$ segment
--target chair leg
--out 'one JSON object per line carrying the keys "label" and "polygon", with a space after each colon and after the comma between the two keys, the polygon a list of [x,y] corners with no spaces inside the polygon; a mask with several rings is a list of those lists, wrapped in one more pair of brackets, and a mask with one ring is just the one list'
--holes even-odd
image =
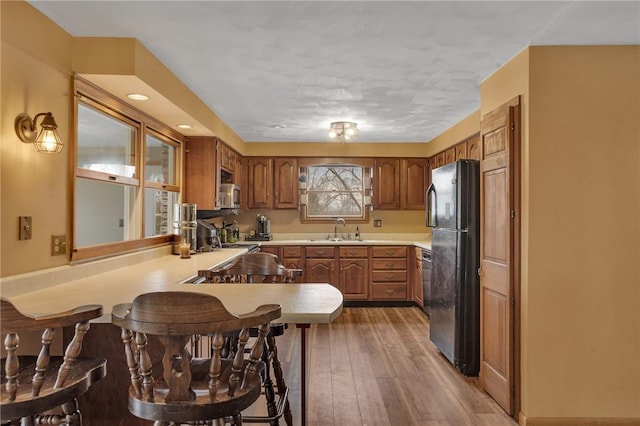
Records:
{"label": "chair leg", "polygon": [[[273,368],[274,374],[279,395],[284,395],[287,391],[287,387],[283,377],[283,374],[280,362],[278,356],[278,351],[275,339],[275,337],[271,334],[267,336],[268,351],[271,353],[271,361]],[[292,416],[289,402],[287,397],[285,405],[283,416],[287,425],[292,426],[293,424]],[[268,371],[268,364],[267,369]]]}
{"label": "chair leg", "polygon": [[[271,353],[267,344],[265,342],[263,350],[262,359],[265,364],[263,385],[264,389],[267,406],[267,412],[269,417],[275,417],[277,414],[277,407],[275,401],[275,395],[273,383],[270,372],[270,367],[269,358],[271,357]],[[268,423],[272,426],[278,426],[279,422],[277,418]]]}
{"label": "chair leg", "polygon": [[68,401],[61,406],[65,419],[62,424],[72,426],[82,426],[82,417],[78,406],[78,402],[75,398],[69,401]]}

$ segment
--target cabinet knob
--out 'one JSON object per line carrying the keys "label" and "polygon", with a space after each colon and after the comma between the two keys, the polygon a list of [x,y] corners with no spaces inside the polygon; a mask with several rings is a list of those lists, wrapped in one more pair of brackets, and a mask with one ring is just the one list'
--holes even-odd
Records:
{"label": "cabinet knob", "polygon": [[393,255],[395,252],[395,250],[386,250],[385,253],[389,255]]}
{"label": "cabinet knob", "polygon": [[385,293],[390,294],[394,293],[394,290],[392,289],[387,289],[386,288]]}

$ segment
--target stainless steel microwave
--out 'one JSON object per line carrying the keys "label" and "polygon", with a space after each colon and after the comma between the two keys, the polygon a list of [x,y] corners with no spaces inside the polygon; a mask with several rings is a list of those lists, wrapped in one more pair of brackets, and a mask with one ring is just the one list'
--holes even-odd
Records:
{"label": "stainless steel microwave", "polygon": [[239,208],[241,198],[240,187],[234,184],[224,183],[220,184],[219,195],[219,200],[220,208]]}

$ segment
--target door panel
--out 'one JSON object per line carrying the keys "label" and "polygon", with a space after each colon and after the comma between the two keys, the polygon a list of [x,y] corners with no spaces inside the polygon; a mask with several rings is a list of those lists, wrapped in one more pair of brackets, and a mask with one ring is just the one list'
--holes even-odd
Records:
{"label": "door panel", "polygon": [[517,212],[517,186],[520,182],[514,178],[517,168],[514,168],[514,159],[517,148],[519,125],[516,121],[519,117],[519,97],[482,117],[481,125],[480,150],[481,166],[481,211],[480,215],[481,249],[480,257],[481,353],[479,380],[481,386],[488,393],[510,414],[514,414],[514,399],[518,385],[515,380],[516,362],[514,358],[514,312],[515,298],[514,287],[516,266],[514,256],[514,245],[516,230],[514,218]]}

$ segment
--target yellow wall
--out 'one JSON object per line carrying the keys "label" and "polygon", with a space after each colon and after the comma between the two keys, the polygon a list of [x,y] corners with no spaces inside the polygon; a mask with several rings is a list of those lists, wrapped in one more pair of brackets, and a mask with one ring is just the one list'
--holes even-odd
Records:
{"label": "yellow wall", "polygon": [[522,192],[522,419],[532,423],[546,418],[575,417],[640,419],[640,270],[638,265],[640,234],[640,129],[640,46],[564,47],[533,47],[520,54],[482,84],[481,109],[482,115],[519,94],[523,95]]}
{"label": "yellow wall", "polygon": [[480,120],[480,110],[477,110],[462,120],[452,127],[430,141],[427,145],[427,156],[432,156],[471,136],[479,132]]}
{"label": "yellow wall", "polygon": [[[14,120],[19,113],[27,113],[32,116],[41,112],[52,112],[59,127],[59,134],[64,142],[68,144],[72,101],[70,79],[72,63],[72,37],[46,18],[25,2],[4,2],[0,3],[2,9],[1,20],[2,51],[0,132],[1,140],[1,249],[0,276],[4,276],[67,264],[68,260],[63,256],[51,257],[50,252],[50,237],[55,234],[70,234],[68,172],[70,150],[66,146],[60,155],[46,155],[37,153],[32,145],[21,143],[14,131]],[[33,216],[33,236],[31,240],[18,241],[18,216]]]}

